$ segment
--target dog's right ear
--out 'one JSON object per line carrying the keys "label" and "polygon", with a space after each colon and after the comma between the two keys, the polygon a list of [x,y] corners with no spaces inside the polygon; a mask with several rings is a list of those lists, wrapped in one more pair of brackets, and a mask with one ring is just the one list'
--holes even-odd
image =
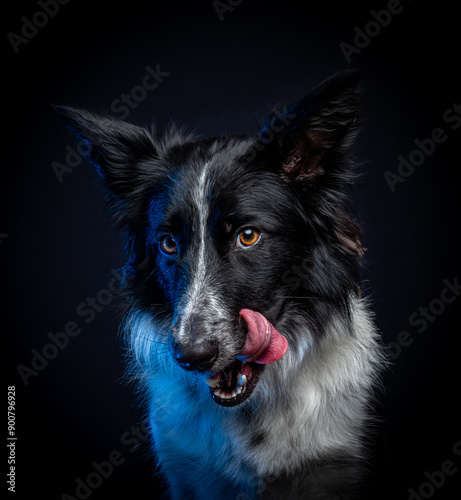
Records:
{"label": "dog's right ear", "polygon": [[107,188],[117,197],[130,197],[136,188],[136,183],[140,176],[147,174],[146,169],[143,165],[143,160],[155,158],[157,154],[152,135],[145,129],[117,119],[98,116],[86,111],[65,106],[59,106],[53,105],[53,109],[63,117],[68,127],[84,145],[84,156],[94,167],[97,172],[104,180]]}
{"label": "dog's right ear", "polygon": [[168,147],[181,143],[184,139],[174,128],[161,137],[156,132],[116,119],[99,116],[83,110],[62,106],[52,106],[63,117],[68,127],[84,145],[84,156],[93,166],[102,179],[106,194],[106,200],[117,225],[121,230],[135,233],[137,227],[145,222],[146,201],[148,192],[168,174],[168,168],[162,160],[166,154]]}

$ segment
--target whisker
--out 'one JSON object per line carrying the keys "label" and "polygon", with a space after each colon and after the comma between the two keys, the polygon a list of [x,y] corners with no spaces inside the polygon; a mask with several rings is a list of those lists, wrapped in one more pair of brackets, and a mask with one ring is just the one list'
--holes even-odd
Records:
{"label": "whisker", "polygon": [[161,345],[166,345],[165,342],[161,341],[151,338],[145,336],[137,335],[132,338],[137,339],[142,339],[146,340],[150,342],[157,343]]}
{"label": "whisker", "polygon": [[149,274],[145,279],[144,281],[143,279],[142,285],[146,284],[145,283],[156,270],[155,267],[150,274],[149,272]]}
{"label": "whisker", "polygon": [[301,299],[313,299],[322,300],[322,297],[308,296],[281,296],[280,298],[286,299],[284,298]]}

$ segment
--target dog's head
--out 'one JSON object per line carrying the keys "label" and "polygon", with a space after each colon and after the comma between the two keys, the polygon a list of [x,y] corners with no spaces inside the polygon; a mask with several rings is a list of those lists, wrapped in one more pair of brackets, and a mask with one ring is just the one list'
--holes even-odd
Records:
{"label": "dog's head", "polygon": [[[222,136],[197,141],[173,128],[161,134],[114,119],[99,117],[84,111],[63,107],[56,108],[66,119],[70,127],[87,146],[87,158],[95,167],[103,180],[110,206],[125,238],[128,260],[125,270],[125,288],[130,309],[153,317],[157,326],[162,325],[161,341],[169,346],[168,354],[186,371],[204,374],[215,402],[225,406],[236,406],[251,395],[265,364],[279,361],[286,349],[296,354],[321,337],[323,328],[332,314],[343,311],[347,317],[348,297],[358,292],[358,260],[362,253],[358,227],[348,213],[344,188],[352,180],[347,154],[357,130],[358,75],[347,71],[325,82],[295,104],[275,108],[256,136]],[[306,337],[299,338],[301,323]]]}

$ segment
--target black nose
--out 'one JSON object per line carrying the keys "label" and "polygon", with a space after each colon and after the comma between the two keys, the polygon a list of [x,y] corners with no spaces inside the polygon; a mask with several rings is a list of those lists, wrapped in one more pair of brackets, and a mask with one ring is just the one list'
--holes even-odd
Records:
{"label": "black nose", "polygon": [[204,339],[197,343],[194,343],[190,345],[186,344],[181,344],[175,343],[173,347],[173,353],[176,360],[181,366],[183,368],[187,370],[205,371],[211,368],[218,356],[218,345],[210,341]]}

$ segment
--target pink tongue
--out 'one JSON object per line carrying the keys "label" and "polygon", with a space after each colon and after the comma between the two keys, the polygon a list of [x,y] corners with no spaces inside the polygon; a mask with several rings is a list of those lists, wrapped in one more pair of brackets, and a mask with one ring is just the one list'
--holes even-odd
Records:
{"label": "pink tongue", "polygon": [[239,313],[247,324],[248,330],[247,338],[244,346],[237,358],[244,362],[255,362],[261,364],[267,364],[272,363],[278,360],[284,355],[288,348],[288,340],[276,330],[273,326],[261,313],[247,309],[242,309]]}

